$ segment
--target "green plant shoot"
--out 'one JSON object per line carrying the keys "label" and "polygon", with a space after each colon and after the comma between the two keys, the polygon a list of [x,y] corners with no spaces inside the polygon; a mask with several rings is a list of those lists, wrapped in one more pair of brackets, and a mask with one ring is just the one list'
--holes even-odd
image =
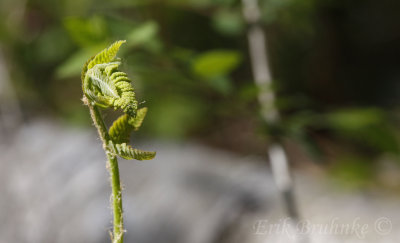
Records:
{"label": "green plant shoot", "polygon": [[[107,158],[107,167],[109,170],[111,179],[112,195],[113,221],[113,233],[111,239],[113,243],[122,243],[124,234],[122,202],[122,191],[120,182],[117,156],[121,157],[125,159],[149,160],[155,157],[155,152],[144,151],[133,148],[129,145],[130,139],[130,133],[139,129],[147,112],[147,107],[138,109],[138,103],[135,97],[135,93],[127,74],[118,70],[121,63],[119,58],[116,55],[120,47],[126,41],[117,41],[109,47],[105,49],[87,61],[83,68],[81,77],[84,96],[83,101],[89,108],[92,119],[102,141]],[[105,109],[106,108],[120,109],[124,114],[114,121],[108,130],[99,108]]]}

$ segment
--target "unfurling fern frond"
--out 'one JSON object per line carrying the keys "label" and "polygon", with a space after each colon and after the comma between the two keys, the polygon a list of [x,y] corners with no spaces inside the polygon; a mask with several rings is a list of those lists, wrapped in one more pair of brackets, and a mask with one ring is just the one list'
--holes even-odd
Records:
{"label": "unfurling fern frond", "polygon": [[127,41],[123,40],[125,41],[119,40],[121,41],[117,41],[110,46],[99,53],[97,55],[93,56],[84,64],[81,75],[81,80],[83,81],[87,71],[95,65],[98,64],[107,63],[113,61],[121,45]]}
{"label": "unfurling fern frond", "polygon": [[116,55],[120,47],[126,41],[117,41],[108,48],[107,48],[89,60],[85,65],[82,72],[83,90],[86,97],[94,104],[103,108],[111,107],[115,109],[121,109],[126,113],[135,118],[138,104],[136,100],[134,90],[129,79],[125,73],[118,70],[120,63]]}
{"label": "unfurling fern frond", "polygon": [[91,69],[92,68],[96,65],[98,64],[109,63],[115,60],[116,55],[121,45],[126,42],[125,40],[122,40],[114,42],[110,47],[109,47],[105,49],[92,58],[87,65],[87,69]]}
{"label": "unfurling fern frond", "polygon": [[140,127],[144,119],[147,112],[147,107],[143,107],[143,108],[137,110],[137,112],[136,117],[132,117],[126,114],[125,114],[121,116],[116,120],[113,123],[109,130],[109,134],[112,140],[116,143],[128,143],[129,141],[129,136],[132,131],[137,131]]}
{"label": "unfurling fern frond", "polygon": [[107,73],[114,84],[117,90],[120,97],[114,101],[114,108],[119,108],[123,110],[123,111],[133,117],[136,116],[136,112],[138,104],[136,100],[134,90],[131,84],[131,82],[125,73],[121,72],[118,71],[117,68],[112,68],[114,69],[107,70],[106,69]]}
{"label": "unfurling fern frond", "polygon": [[142,109],[137,110],[137,113],[135,118],[131,119],[128,121],[131,126],[133,127],[134,131],[136,131],[140,128],[147,113],[147,107],[140,108]]}
{"label": "unfurling fern frond", "polygon": [[129,117],[127,114],[125,114],[121,116],[116,120],[115,120],[109,130],[109,134],[114,143],[128,143],[129,141],[129,137],[130,133],[133,129],[133,127],[128,123]]}
{"label": "unfurling fern frond", "polygon": [[126,73],[119,71],[120,62],[116,55],[120,47],[126,41],[117,41],[90,59],[85,65],[82,72],[83,92],[88,101],[93,105],[103,108],[108,108],[121,109],[125,114],[118,118],[109,129],[108,134],[111,140],[115,154],[128,159],[149,159],[154,157],[155,152],[145,152],[134,149],[126,145],[129,141],[130,133],[137,130],[142,123],[148,108],[142,108],[138,110],[138,104],[131,82]]}
{"label": "unfurling fern frond", "polygon": [[108,146],[112,153],[121,157],[125,159],[148,160],[152,159],[154,158],[156,153],[155,152],[138,150],[133,148],[125,143],[118,144],[114,144],[111,140],[108,145]]}
{"label": "unfurling fern frond", "polygon": [[[108,166],[111,178],[113,216],[113,233],[111,237],[113,243],[123,243],[123,238],[124,234],[121,189],[117,156],[127,159],[146,160],[154,159],[156,153],[135,149],[128,145],[131,132],[139,128],[147,112],[147,108],[142,108],[138,110],[138,103],[136,100],[134,90],[126,73],[119,71],[120,62],[116,55],[120,47],[125,41],[118,41],[107,48],[87,61],[83,68],[81,77],[84,96],[83,101],[88,106],[95,126],[103,143],[103,147],[106,153],[108,161]],[[108,130],[99,107],[104,108],[108,108],[121,109],[125,114],[118,118]]]}

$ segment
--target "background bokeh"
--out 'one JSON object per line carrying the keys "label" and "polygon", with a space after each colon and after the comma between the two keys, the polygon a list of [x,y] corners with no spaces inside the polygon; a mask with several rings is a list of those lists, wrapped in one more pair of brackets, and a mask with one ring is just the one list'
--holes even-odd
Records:
{"label": "background bokeh", "polygon": [[[123,60],[122,68],[132,79],[139,101],[150,110],[140,131],[135,134],[135,139],[147,141],[149,149],[153,141],[180,143],[193,143],[242,156],[264,156],[270,138],[279,137],[283,140],[294,168],[334,179],[337,184],[348,190],[383,190],[397,196],[400,189],[399,111],[400,99],[400,0],[357,0],[345,1],[323,0],[261,0],[262,25],[266,33],[269,59],[274,81],[270,91],[277,94],[276,104],[282,117],[280,124],[265,124],[261,118],[257,98],[258,91],[252,78],[246,33],[248,27],[243,18],[241,2],[237,0],[124,0],[104,1],[82,0],[0,0],[0,9],[0,143],[7,144],[20,125],[41,119],[49,120],[69,129],[93,130],[87,108],[83,106],[80,75],[81,69],[86,60],[116,40],[127,40],[119,55]],[[105,118],[111,122],[117,115],[110,111]]]}
{"label": "background bokeh", "polygon": [[337,166],[350,166],[349,170],[363,171],[383,155],[398,158],[398,114],[400,34],[400,4],[396,1],[348,1],[344,2],[325,0],[279,1],[269,0],[261,1],[263,25],[267,34],[269,53],[274,82],[273,90],[278,94],[277,105],[283,117],[281,124],[266,127],[259,117],[259,108],[256,97],[257,89],[253,84],[247,48],[246,25],[242,16],[240,1],[230,0],[144,1],[91,1],[87,0],[49,1],[2,0],[0,10],[0,33],[3,58],[23,114],[23,119],[41,116],[58,119],[67,125],[86,126],[90,124],[86,109],[80,101],[82,95],[79,76],[82,64],[92,55],[117,39],[127,39],[127,45],[123,48],[124,70],[132,76],[139,99],[151,108],[147,119],[139,136],[173,139],[193,139],[209,145],[247,154],[263,154],[270,132],[293,139],[319,161],[334,161]]}

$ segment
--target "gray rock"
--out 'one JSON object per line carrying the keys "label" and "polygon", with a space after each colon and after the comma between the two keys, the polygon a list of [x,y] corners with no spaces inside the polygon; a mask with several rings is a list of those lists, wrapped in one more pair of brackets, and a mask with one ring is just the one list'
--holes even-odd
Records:
{"label": "gray rock", "polygon": [[[398,198],[387,198],[368,195],[358,192],[342,192],[323,179],[311,177],[296,171],[295,177],[298,200],[304,221],[294,229],[286,218],[280,196],[276,189],[266,162],[262,158],[241,156],[208,148],[192,142],[178,143],[151,141],[137,146],[144,149],[158,151],[155,160],[143,162],[120,160],[121,179],[124,186],[123,197],[126,234],[125,242],[146,243],[198,243],[227,242],[231,243],[286,242],[298,242],[301,238],[293,229],[303,230],[310,242],[400,242],[400,212]],[[49,121],[36,121],[24,126],[10,137],[0,142],[0,218],[0,242],[43,243],[73,242],[77,243],[108,242],[111,228],[110,191],[104,153],[93,129],[89,130],[66,128]],[[335,227],[343,230],[352,223],[368,226],[367,232],[360,233],[360,229],[349,232],[334,232],[328,230]],[[384,222],[384,216],[391,222]]]}

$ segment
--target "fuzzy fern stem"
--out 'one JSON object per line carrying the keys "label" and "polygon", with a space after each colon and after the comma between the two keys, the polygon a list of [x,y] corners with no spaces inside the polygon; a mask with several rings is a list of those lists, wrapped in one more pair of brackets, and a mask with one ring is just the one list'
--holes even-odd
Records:
{"label": "fuzzy fern stem", "polygon": [[[90,111],[91,117],[102,141],[104,150],[107,157],[107,165],[110,175],[110,181],[112,189],[113,227],[112,243],[122,243],[124,234],[123,221],[122,195],[117,156],[129,160],[149,160],[155,157],[156,152],[144,151],[131,147],[129,144],[130,132],[138,130],[143,121],[147,111],[146,107],[139,108],[131,82],[126,73],[119,71],[120,59],[116,55],[120,47],[126,41],[117,41],[109,47],[105,49],[87,61],[83,68],[81,77],[82,81],[82,88],[84,95],[83,101],[88,107]],[[108,130],[99,108],[109,108],[122,110],[124,114],[112,124]]]}
{"label": "fuzzy fern stem", "polygon": [[124,228],[123,227],[123,220],[122,197],[122,188],[121,190],[119,171],[117,157],[108,152],[107,154],[108,162],[108,166],[111,178],[112,195],[113,215],[113,240],[112,238],[113,243],[122,243],[123,241]]}
{"label": "fuzzy fern stem", "polygon": [[106,126],[103,120],[100,112],[98,108],[91,104],[84,96],[83,101],[88,107],[94,124],[97,129],[99,136],[102,141],[103,145],[103,149],[105,150],[107,157],[107,167],[109,171],[110,175],[110,181],[112,190],[111,201],[112,199],[113,219],[113,232],[112,243],[123,243],[123,236],[124,232],[123,225],[122,193],[122,190],[120,180],[118,162],[117,158],[110,150],[107,145],[107,143],[110,139]]}

